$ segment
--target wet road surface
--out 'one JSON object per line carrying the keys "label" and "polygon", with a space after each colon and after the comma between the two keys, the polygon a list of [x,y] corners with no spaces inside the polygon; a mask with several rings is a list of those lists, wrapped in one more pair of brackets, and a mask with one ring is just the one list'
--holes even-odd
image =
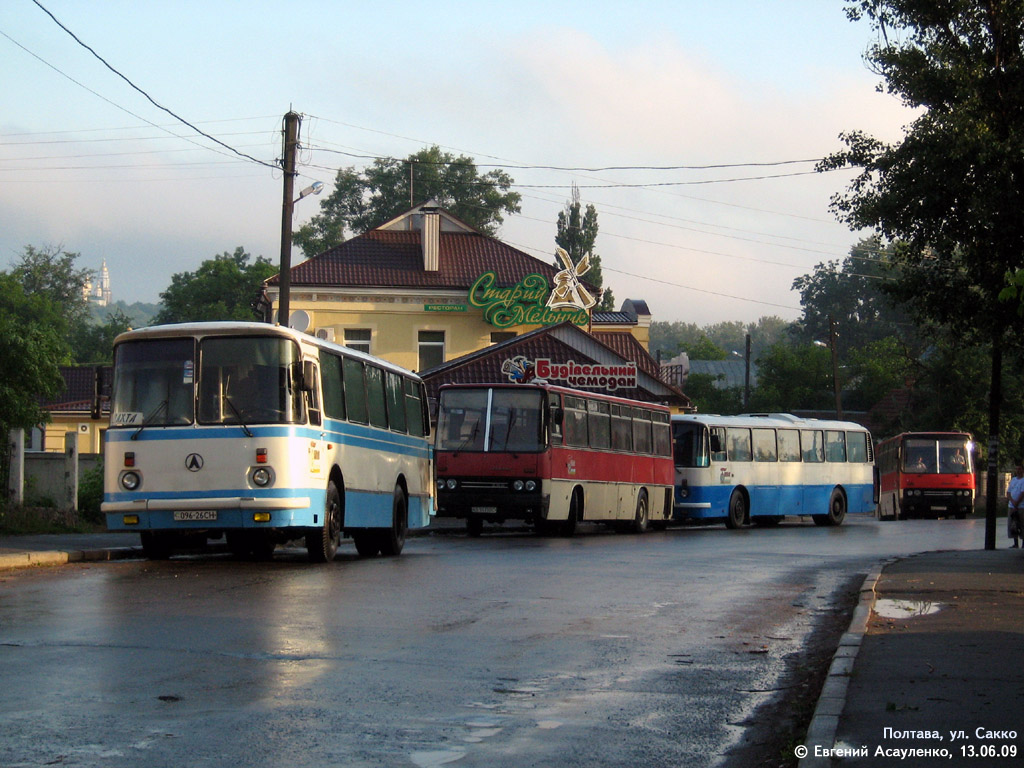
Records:
{"label": "wet road surface", "polygon": [[684,528],[634,537],[587,529],[572,540],[516,534],[411,538],[401,558],[362,560],[347,548],[328,566],[309,565],[301,550],[279,551],[272,563],[240,562],[221,556],[179,558],[166,562],[129,561],[4,573],[0,578],[0,765],[151,766],[605,766],[721,766],[756,708],[772,699],[786,667],[798,654],[819,617],[831,610],[838,591],[884,557],[926,550],[982,548],[983,520],[882,522],[850,518],[838,529],[793,522],[771,529]]}

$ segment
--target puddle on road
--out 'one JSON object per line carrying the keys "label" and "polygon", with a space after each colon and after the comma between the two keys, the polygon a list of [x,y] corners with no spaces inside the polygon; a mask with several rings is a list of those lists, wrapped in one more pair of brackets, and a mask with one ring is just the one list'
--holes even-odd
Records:
{"label": "puddle on road", "polygon": [[900,600],[896,599],[877,599],[873,609],[876,614],[884,618],[897,619],[915,618],[933,614],[939,612],[944,606],[939,603],[928,601]]}
{"label": "puddle on road", "polygon": [[465,757],[467,751],[460,749],[454,749],[450,750],[424,751],[412,753],[411,758],[412,762],[419,768],[438,768],[443,765],[455,762]]}

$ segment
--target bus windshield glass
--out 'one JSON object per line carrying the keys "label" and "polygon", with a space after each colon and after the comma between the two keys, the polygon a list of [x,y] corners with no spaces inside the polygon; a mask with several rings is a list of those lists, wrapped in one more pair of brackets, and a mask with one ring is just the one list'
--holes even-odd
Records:
{"label": "bus windshield glass", "polygon": [[111,427],[171,426],[191,424],[194,420],[194,340],[188,339],[161,339],[129,342],[119,345],[116,352],[114,383],[111,406]]}
{"label": "bus windshield glass", "polygon": [[971,472],[969,447],[965,438],[908,438],[905,442],[903,471],[908,473],[923,474],[941,473],[946,474],[965,474]]}
{"label": "bus windshield glass", "polygon": [[520,391],[505,388],[493,389],[467,389],[450,390],[443,393],[439,409],[437,449],[442,451],[501,452],[537,452],[544,449],[543,430],[544,394],[534,389]]}
{"label": "bus windshield glass", "polygon": [[709,459],[707,433],[706,427],[702,424],[683,422],[676,422],[672,424],[673,432],[675,465],[681,467],[709,467]]}
{"label": "bus windshield glass", "polygon": [[199,421],[204,424],[232,424],[291,423],[301,422],[304,418],[300,384],[301,368],[298,348],[290,340],[274,337],[240,337],[206,338],[200,342],[200,371],[198,391]]}

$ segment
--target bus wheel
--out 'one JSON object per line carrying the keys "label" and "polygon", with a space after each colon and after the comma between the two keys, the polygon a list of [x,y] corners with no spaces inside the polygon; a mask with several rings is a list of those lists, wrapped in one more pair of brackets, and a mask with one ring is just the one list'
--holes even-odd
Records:
{"label": "bus wheel", "polygon": [[631,529],[633,533],[641,534],[646,532],[649,524],[648,503],[647,494],[645,490],[641,490],[638,498],[637,507],[633,523]]}
{"label": "bus wheel", "polygon": [[375,557],[380,551],[380,539],[374,532],[366,532],[362,533],[353,533],[352,536],[355,547],[359,555],[366,558]]}
{"label": "bus wheel", "polygon": [[398,556],[404,547],[408,525],[408,503],[403,489],[396,485],[393,494],[392,524],[390,529],[385,529],[379,533],[380,551],[383,556]]}
{"label": "bus wheel", "polygon": [[816,524],[826,526],[840,526],[846,517],[846,501],[842,491],[837,488],[833,490],[830,498],[828,515],[813,515],[812,518]]}
{"label": "bus wheel", "polygon": [[574,490],[571,499],[567,518],[561,527],[561,534],[566,537],[572,537],[576,531],[577,524],[581,517],[581,512],[582,504],[580,490]]}
{"label": "bus wheel", "polygon": [[739,529],[744,525],[747,515],[747,505],[745,496],[741,490],[737,489],[733,491],[729,501],[728,512],[725,522],[727,528],[732,529]]}
{"label": "bus wheel", "polygon": [[483,525],[483,521],[480,517],[471,515],[467,519],[466,524],[468,536],[476,538],[482,534]]}
{"label": "bus wheel", "polygon": [[325,504],[323,525],[319,528],[310,530],[306,536],[306,543],[308,559],[312,562],[324,563],[333,561],[340,544],[342,523],[341,496],[335,483],[332,479],[328,484]]}
{"label": "bus wheel", "polygon": [[146,558],[152,560],[165,560],[170,558],[172,553],[172,543],[169,535],[164,533],[153,531],[141,531],[140,536],[143,553]]}

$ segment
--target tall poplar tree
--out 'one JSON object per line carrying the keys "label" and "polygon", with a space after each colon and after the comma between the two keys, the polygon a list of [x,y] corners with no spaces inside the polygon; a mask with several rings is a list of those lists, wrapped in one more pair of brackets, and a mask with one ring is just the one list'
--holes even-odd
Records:
{"label": "tall poplar tree", "polygon": [[[591,203],[583,210],[578,187],[573,183],[572,198],[558,216],[557,223],[556,244],[567,252],[572,260],[573,264],[577,264],[586,256],[590,256],[590,268],[581,279],[599,289],[603,288],[603,278],[600,256],[594,253],[599,228],[596,209]],[[614,307],[614,297],[610,289],[605,289],[595,310],[600,311],[612,311]],[[556,259],[555,266],[561,269],[563,265]]]}
{"label": "tall poplar tree", "polygon": [[1003,358],[1008,343],[1018,344],[1023,324],[1014,304],[998,300],[1008,274],[1024,265],[1024,71],[1024,0],[848,0],[846,12],[853,21],[867,19],[878,36],[865,57],[884,80],[887,91],[919,112],[899,142],[890,144],[856,131],[841,136],[847,148],[824,160],[822,170],[851,166],[862,169],[846,192],[833,198],[833,211],[853,229],[871,228],[889,242],[902,241],[907,245],[892,254],[901,274],[896,293],[917,317],[959,329],[967,340],[982,338],[990,348],[988,487],[985,548],[994,550]]}

